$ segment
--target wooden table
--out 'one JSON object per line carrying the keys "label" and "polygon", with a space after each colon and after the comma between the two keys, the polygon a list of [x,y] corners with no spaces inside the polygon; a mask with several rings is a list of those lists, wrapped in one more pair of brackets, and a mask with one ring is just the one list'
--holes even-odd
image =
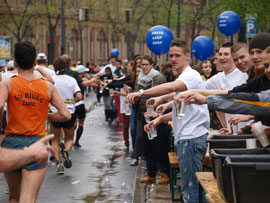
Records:
{"label": "wooden table", "polygon": [[224,200],[221,196],[218,188],[216,179],[214,177],[212,172],[196,172],[196,177],[199,183],[199,195],[200,203],[202,200],[202,188],[203,188],[206,194],[205,197],[210,203],[224,203],[228,202]]}

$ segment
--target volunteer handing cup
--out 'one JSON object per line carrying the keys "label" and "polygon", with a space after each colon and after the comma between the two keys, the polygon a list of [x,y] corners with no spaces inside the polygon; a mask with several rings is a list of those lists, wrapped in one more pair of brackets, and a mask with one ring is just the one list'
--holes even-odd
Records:
{"label": "volunteer handing cup", "polygon": [[157,133],[156,126],[155,128],[152,124],[150,127],[150,129],[151,130],[147,131],[148,139],[150,140],[154,139],[157,135]]}
{"label": "volunteer handing cup", "polygon": [[252,129],[253,129],[256,135],[256,136],[260,142],[263,147],[265,147],[269,145],[269,142],[267,137],[264,131],[264,129],[260,120],[259,122],[257,122],[252,125]]}
{"label": "volunteer handing cup", "polygon": [[184,98],[180,98],[179,101],[176,106],[176,116],[178,119],[182,119],[185,115],[187,106],[187,103],[184,102]]}

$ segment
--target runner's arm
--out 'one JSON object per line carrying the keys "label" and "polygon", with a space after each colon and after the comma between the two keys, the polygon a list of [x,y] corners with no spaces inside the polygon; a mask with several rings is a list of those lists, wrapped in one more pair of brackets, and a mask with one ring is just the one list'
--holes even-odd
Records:
{"label": "runner's arm", "polygon": [[40,67],[38,66],[36,66],[35,69],[36,70],[40,72],[40,73],[46,80],[54,85],[55,82],[54,81],[50,75]]}
{"label": "runner's arm", "polygon": [[80,92],[76,92],[75,95],[75,100],[74,98],[75,103],[81,100],[82,100],[82,93]]}
{"label": "runner's arm", "polygon": [[71,115],[70,112],[66,106],[63,100],[57,90],[52,84],[48,83],[47,82],[48,86],[48,90],[50,97],[50,102],[57,110],[57,112],[53,113],[49,113],[47,118],[49,122],[50,121],[59,122],[63,122],[67,121],[71,119]]}

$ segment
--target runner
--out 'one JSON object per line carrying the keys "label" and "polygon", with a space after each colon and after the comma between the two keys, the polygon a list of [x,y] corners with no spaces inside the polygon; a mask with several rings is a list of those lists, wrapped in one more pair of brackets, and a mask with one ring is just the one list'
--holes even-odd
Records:
{"label": "runner", "polygon": [[[18,75],[3,81],[0,84],[0,119],[3,115],[3,108],[6,101],[8,104],[8,120],[5,132],[6,137],[3,140],[1,145],[3,148],[18,149],[23,149],[36,142],[46,135],[46,120],[62,122],[68,120],[71,116],[59,94],[54,86],[43,79],[33,74],[36,56],[36,49],[30,42],[20,42],[15,45],[14,54],[15,58],[14,63],[18,68]],[[35,202],[37,198],[40,188],[46,173],[47,163],[40,165],[36,162],[32,162],[15,171],[10,171],[4,173],[10,191],[9,198],[9,202]],[[48,106],[50,102],[52,104],[57,108],[58,112],[48,114]]]}
{"label": "runner", "polygon": [[[78,102],[75,103],[75,112],[79,122],[79,125],[76,132],[76,139],[74,144],[74,148],[81,148],[81,146],[79,143],[79,141],[83,132],[83,128],[86,115],[85,105],[84,100],[84,95],[85,87],[81,85],[79,85],[82,95],[83,99]],[[90,69],[88,69],[82,65],[78,65],[76,68],[77,73],[78,71],[79,77],[83,79],[86,75],[89,70]]]}
{"label": "runner", "polygon": [[[75,112],[75,103],[81,100],[82,96],[81,91],[75,79],[65,74],[66,69],[66,65],[65,60],[61,58],[56,60],[53,64],[57,75],[53,77],[55,84],[56,89],[58,90],[66,105],[72,115],[71,119],[65,122],[51,122],[50,128],[52,132],[55,136],[52,142],[52,146],[54,150],[57,167],[56,173],[60,175],[64,173],[64,168],[61,161],[60,156],[60,134],[62,127],[64,131],[64,139],[65,143],[63,148],[61,149],[61,153],[64,159],[64,166],[69,169],[72,165],[72,162],[70,158],[69,154],[72,149],[73,145],[74,133],[74,126],[76,117]],[[57,109],[52,105],[51,112],[57,112]]]}

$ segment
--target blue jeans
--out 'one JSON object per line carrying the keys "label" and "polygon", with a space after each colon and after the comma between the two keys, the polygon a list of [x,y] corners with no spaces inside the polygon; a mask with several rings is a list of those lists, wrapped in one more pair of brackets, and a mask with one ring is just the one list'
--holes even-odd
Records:
{"label": "blue jeans", "polygon": [[[206,153],[207,147],[206,138],[207,140],[208,133],[204,134],[204,135],[197,138],[191,139],[179,140],[177,143],[177,155],[180,169],[181,177],[181,193],[183,194],[183,198],[185,203],[198,203],[199,201],[199,188],[195,173],[198,172],[202,171],[203,163],[204,158]],[[207,202],[204,197],[203,198],[203,202]],[[204,190],[203,193],[204,195]]]}

